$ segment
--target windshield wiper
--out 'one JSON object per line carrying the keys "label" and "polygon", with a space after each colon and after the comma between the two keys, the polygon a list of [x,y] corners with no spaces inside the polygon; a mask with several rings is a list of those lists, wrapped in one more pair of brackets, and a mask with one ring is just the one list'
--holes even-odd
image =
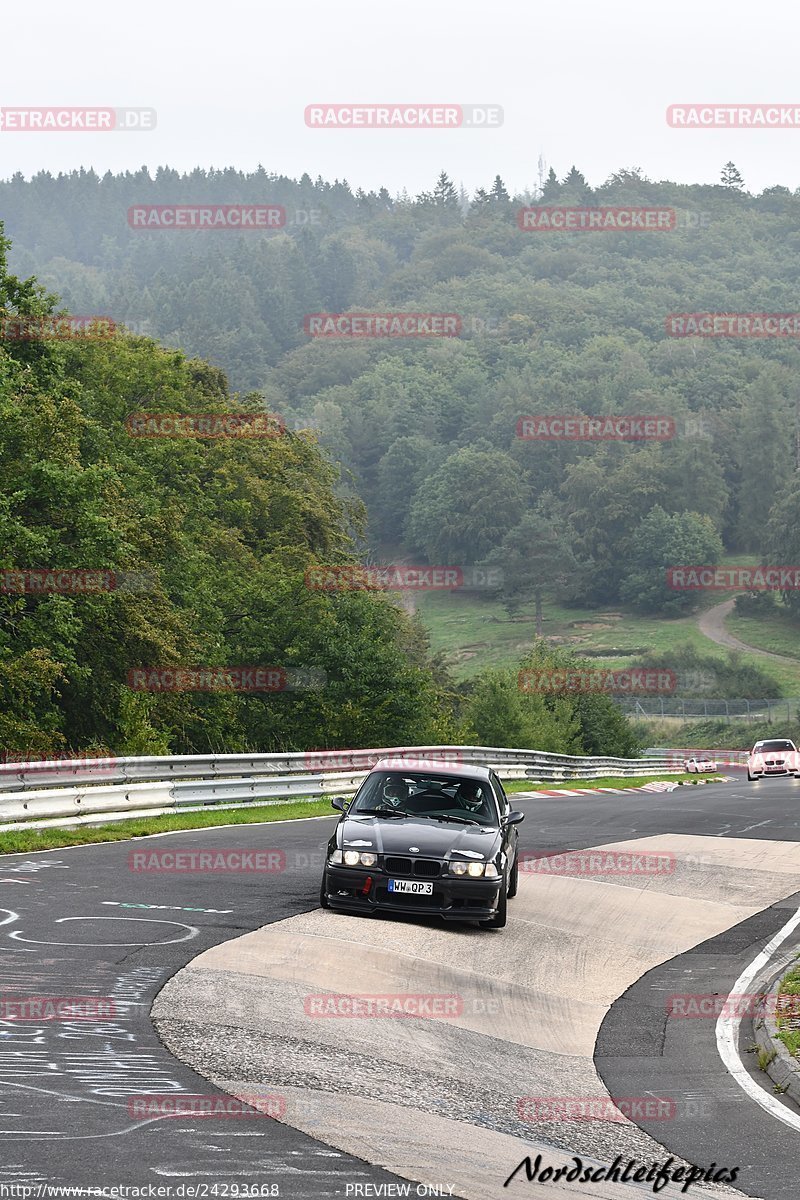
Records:
{"label": "windshield wiper", "polygon": [[462,817],[448,814],[418,814],[422,816],[428,816],[435,820],[439,820],[444,821],[463,824],[472,826],[476,825],[480,825],[480,822]]}
{"label": "windshield wiper", "polygon": [[351,815],[374,815],[400,817],[405,817],[409,815],[406,812],[391,808],[373,808],[371,809],[363,809]]}

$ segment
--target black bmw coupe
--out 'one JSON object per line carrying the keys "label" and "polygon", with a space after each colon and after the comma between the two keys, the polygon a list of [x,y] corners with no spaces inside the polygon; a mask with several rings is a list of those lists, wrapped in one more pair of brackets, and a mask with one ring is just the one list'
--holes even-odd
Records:
{"label": "black bmw coupe", "polygon": [[377,763],[350,803],[336,797],[331,804],[343,813],[328,844],[320,895],[321,907],[357,913],[409,911],[459,921],[478,921],[483,928],[503,928],[507,918],[507,900],[516,895],[518,880],[518,826],[525,814],[512,810],[497,774],[488,767],[429,763],[424,770],[409,769],[395,760],[383,760]]}

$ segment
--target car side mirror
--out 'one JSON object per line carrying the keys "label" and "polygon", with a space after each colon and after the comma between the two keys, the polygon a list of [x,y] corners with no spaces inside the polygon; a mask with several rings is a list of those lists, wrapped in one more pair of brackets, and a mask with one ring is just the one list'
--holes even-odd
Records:
{"label": "car side mirror", "polygon": [[345,799],[341,797],[335,797],[331,799],[331,806],[335,809],[344,813],[347,811],[347,803]]}
{"label": "car side mirror", "polygon": [[504,822],[509,825],[514,825],[519,824],[525,820],[525,813],[515,810],[507,814],[508,815],[504,818]]}

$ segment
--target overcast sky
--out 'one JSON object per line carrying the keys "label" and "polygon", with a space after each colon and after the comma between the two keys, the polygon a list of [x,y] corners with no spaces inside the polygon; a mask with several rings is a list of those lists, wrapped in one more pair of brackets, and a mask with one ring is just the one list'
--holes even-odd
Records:
{"label": "overcast sky", "polygon": [[[800,9],[795,0],[759,5],[738,0],[556,0],[402,0],[304,0],[83,0],[79,5],[50,0],[14,5],[5,0],[1,7],[4,48],[0,106],[147,106],[158,110],[158,129],[149,133],[0,132],[0,177],[93,166],[99,173],[166,164],[181,169],[204,166],[264,167],[282,174],[347,178],[352,187],[428,190],[442,168],[471,191],[501,174],[512,192],[535,184],[540,152],[561,178],[574,162],[595,186],[620,167],[640,166],[651,178],[716,183],[723,163],[734,160],[751,192],[778,184],[800,187],[800,130],[680,130],[667,127],[666,106],[682,102],[800,104],[797,56]],[[334,130],[307,128],[303,113],[309,103],[400,102],[502,105],[505,122],[493,130]]]}

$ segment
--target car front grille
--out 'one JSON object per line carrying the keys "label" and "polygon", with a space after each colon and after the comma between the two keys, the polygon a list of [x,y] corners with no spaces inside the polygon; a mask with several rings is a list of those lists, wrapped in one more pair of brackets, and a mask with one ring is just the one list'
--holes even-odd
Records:
{"label": "car front grille", "polygon": [[392,876],[414,876],[422,878],[437,878],[441,872],[441,864],[435,860],[415,859],[403,857],[387,856],[384,860],[385,870]]}

